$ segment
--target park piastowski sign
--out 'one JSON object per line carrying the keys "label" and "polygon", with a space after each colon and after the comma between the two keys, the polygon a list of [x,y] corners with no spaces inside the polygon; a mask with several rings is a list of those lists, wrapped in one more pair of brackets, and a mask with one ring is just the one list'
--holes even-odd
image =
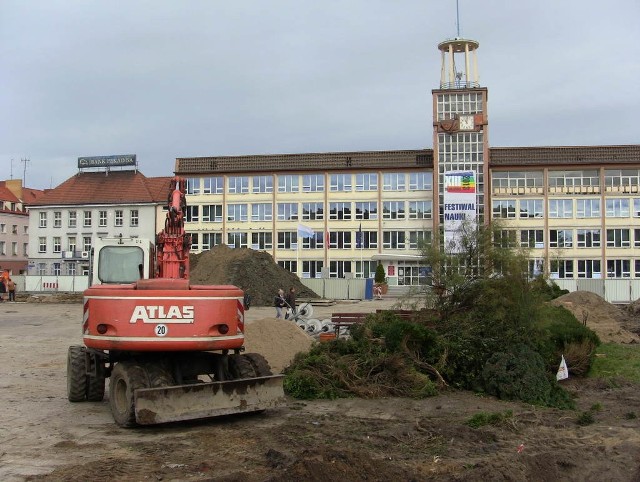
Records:
{"label": "park piastowski sign", "polygon": [[130,154],[128,155],[95,156],[89,157],[78,157],[78,168],[112,167],[129,166],[136,166],[136,154]]}
{"label": "park piastowski sign", "polygon": [[454,252],[459,252],[461,248],[459,239],[461,235],[460,229],[463,223],[476,223],[476,184],[475,173],[472,171],[449,171],[444,173],[444,204],[443,208],[444,220],[444,236],[445,246],[450,250]]}

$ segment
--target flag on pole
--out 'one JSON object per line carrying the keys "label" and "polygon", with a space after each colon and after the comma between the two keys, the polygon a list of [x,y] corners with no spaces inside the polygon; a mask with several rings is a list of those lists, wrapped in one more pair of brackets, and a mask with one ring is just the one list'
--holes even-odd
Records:
{"label": "flag on pole", "polygon": [[561,362],[556,376],[557,381],[563,380],[569,378],[569,374],[565,359],[563,355],[562,356]]}
{"label": "flag on pole", "polygon": [[313,229],[309,227],[302,224],[298,224],[297,232],[299,237],[306,238],[310,238],[314,237],[315,233]]}
{"label": "flag on pole", "polygon": [[356,233],[356,248],[362,248],[362,226],[360,222],[359,229]]}

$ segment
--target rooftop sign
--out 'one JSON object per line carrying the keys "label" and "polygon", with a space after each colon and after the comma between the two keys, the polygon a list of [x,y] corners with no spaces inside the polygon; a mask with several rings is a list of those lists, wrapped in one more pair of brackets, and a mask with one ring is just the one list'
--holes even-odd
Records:
{"label": "rooftop sign", "polygon": [[136,166],[136,154],[131,155],[122,155],[104,156],[82,157],[78,157],[78,168],[108,167],[125,166]]}

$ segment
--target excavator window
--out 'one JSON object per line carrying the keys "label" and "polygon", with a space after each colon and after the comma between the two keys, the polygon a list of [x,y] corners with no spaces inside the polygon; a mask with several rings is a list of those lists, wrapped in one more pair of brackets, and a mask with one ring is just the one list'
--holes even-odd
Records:
{"label": "excavator window", "polygon": [[133,283],[141,278],[141,271],[138,267],[144,263],[144,253],[142,249],[138,247],[126,246],[105,246],[99,251],[98,270],[98,279],[103,283]]}

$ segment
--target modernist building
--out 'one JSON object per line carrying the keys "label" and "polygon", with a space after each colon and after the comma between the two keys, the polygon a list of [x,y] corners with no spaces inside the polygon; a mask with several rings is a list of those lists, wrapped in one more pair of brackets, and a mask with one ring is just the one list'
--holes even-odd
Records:
{"label": "modernist building", "polygon": [[462,173],[470,178],[472,214],[479,223],[500,217],[505,227],[504,237],[515,245],[531,248],[531,273],[545,272],[557,278],[640,278],[640,166],[640,145],[620,146],[491,148],[488,144],[489,116],[487,107],[488,89],[479,84],[476,54],[479,44],[473,40],[457,38],[439,43],[442,58],[440,86],[432,91],[433,149],[374,152],[354,152],[183,158],[176,159],[175,173],[189,180],[187,230],[193,234],[193,252],[200,252],[220,244],[268,251],[279,264],[302,277],[372,277],[378,261],[383,263],[391,284],[418,285],[426,272],[417,249],[420,240],[430,240],[436,230],[446,230],[446,219],[456,218],[446,210],[460,205],[446,201],[450,175]]}
{"label": "modernist building", "polygon": [[29,226],[30,239],[29,250],[29,275],[89,275],[90,255],[94,238],[120,236],[145,238],[155,242],[155,234],[164,226],[169,185],[170,177],[148,178],[136,170],[79,172],[55,188],[47,191],[30,207]]}
{"label": "modernist building", "polygon": [[11,275],[23,274],[27,272],[28,260],[29,230],[29,222],[28,207],[42,194],[41,190],[27,188],[22,186],[22,179],[13,180],[0,181],[0,274],[6,271]]}

